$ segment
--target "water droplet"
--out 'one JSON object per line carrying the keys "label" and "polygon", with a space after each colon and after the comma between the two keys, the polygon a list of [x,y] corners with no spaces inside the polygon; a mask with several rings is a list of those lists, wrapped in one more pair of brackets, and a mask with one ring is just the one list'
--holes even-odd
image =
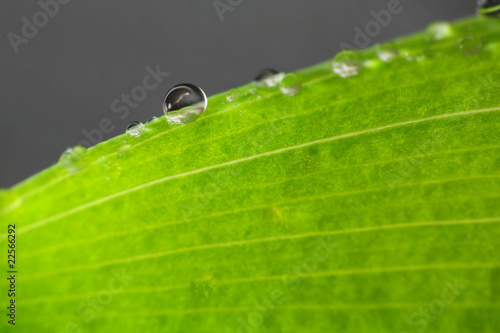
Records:
{"label": "water droplet", "polygon": [[475,36],[467,36],[460,41],[459,48],[461,53],[465,56],[473,56],[479,53],[482,47],[482,43],[481,39]]}
{"label": "water droplet", "polygon": [[81,156],[86,153],[87,149],[85,147],[81,146],[74,146],[76,147],[71,147],[66,149],[61,156],[59,160],[60,163],[64,163],[68,161],[73,161],[80,158],[80,156]]}
{"label": "water droplet", "polygon": [[264,85],[268,87],[274,87],[278,85],[284,75],[284,73],[279,72],[274,69],[268,68],[262,70],[258,73],[254,79],[254,81],[258,84]]}
{"label": "water droplet", "polygon": [[73,173],[79,170],[83,167],[83,156],[86,154],[87,150],[84,146],[77,146],[71,147],[66,149],[62,154],[59,160],[58,164],[68,171],[68,172]]}
{"label": "water droplet", "polygon": [[118,152],[118,156],[122,158],[124,158],[128,156],[129,155],[129,151],[131,147],[131,145],[127,144],[119,148]]}
{"label": "water droplet", "polygon": [[478,13],[482,15],[493,16],[500,17],[500,1],[498,0],[478,0]]}
{"label": "water droplet", "polygon": [[388,42],[380,45],[377,51],[377,55],[382,61],[386,62],[390,62],[394,61],[397,57],[399,53],[399,51],[397,47],[394,43],[390,42]]}
{"label": "water droplet", "polygon": [[186,124],[191,123],[198,119],[201,114],[207,109],[207,98],[203,90],[198,86],[190,84],[182,84],[174,87],[168,91],[164,99],[164,103],[163,107],[167,121],[172,125]]}
{"label": "water droplet", "polygon": [[302,86],[302,79],[298,74],[294,73],[289,73],[285,75],[284,76],[280,83],[280,89],[282,93],[288,96],[293,96],[295,95],[301,90]]}
{"label": "water droplet", "polygon": [[407,50],[403,51],[404,58],[408,61],[421,61],[425,59],[426,57],[424,53],[428,51],[416,50]]}
{"label": "water droplet", "polygon": [[437,23],[430,24],[427,28],[426,30],[434,40],[439,40],[453,35],[453,30],[450,24],[445,22],[435,22]]}
{"label": "water droplet", "polygon": [[130,136],[135,137],[139,137],[144,127],[144,126],[141,122],[137,121],[132,121],[127,127],[126,131]]}
{"label": "water droplet", "polygon": [[158,118],[155,116],[151,117],[147,122],[147,123],[151,123],[157,120]]}
{"label": "water droplet", "polygon": [[343,50],[338,53],[334,58],[332,64],[333,72],[344,78],[354,76],[358,74],[362,70],[363,66],[363,59],[362,55],[358,52],[353,50]]}
{"label": "water droplet", "polygon": [[226,99],[230,102],[234,102],[239,98],[241,97],[241,93],[236,89],[231,89]]}
{"label": "water droplet", "polygon": [[22,203],[22,199],[14,189],[0,189],[0,212],[5,213],[9,211],[13,210],[19,207]]}

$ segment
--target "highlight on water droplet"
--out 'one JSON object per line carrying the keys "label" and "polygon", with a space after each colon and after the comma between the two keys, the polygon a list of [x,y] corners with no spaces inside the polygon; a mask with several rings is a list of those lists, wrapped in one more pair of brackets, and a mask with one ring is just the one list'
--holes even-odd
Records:
{"label": "highlight on water droplet", "polygon": [[450,24],[446,22],[437,22],[429,25],[426,30],[429,35],[430,35],[432,39],[437,40],[439,40],[453,35],[453,30]]}
{"label": "highlight on water droplet", "polygon": [[459,47],[461,53],[465,56],[473,56],[477,54],[481,51],[482,47],[482,43],[481,39],[476,36],[467,36],[460,40]]}
{"label": "highlight on water droplet", "polygon": [[377,55],[382,61],[387,62],[391,62],[395,60],[398,57],[399,51],[397,47],[394,43],[390,42],[386,42],[388,43],[380,44],[377,50]]}
{"label": "highlight on water droplet", "polygon": [[302,77],[295,73],[287,73],[282,79],[280,83],[280,89],[282,93],[288,96],[293,96],[295,95],[301,90],[302,86]]}
{"label": "highlight on water droplet", "polygon": [[135,137],[139,137],[145,125],[138,121],[132,121],[127,127],[126,131],[130,136]]}
{"label": "highlight on water droplet", "polygon": [[332,62],[332,66],[333,72],[344,78],[354,76],[358,74],[363,68],[363,56],[359,52],[352,50],[343,50],[338,53],[334,58]]}
{"label": "highlight on water droplet", "polygon": [[165,96],[163,106],[165,116],[169,124],[173,125],[186,124],[196,121],[207,108],[207,98],[203,90],[198,86],[191,84],[180,84],[169,90]]}
{"label": "highlight on water droplet", "polygon": [[500,17],[500,0],[478,0],[478,13],[482,15],[492,16],[496,17]]}
{"label": "highlight on water droplet", "polygon": [[268,87],[274,87],[278,85],[284,75],[285,74],[274,69],[268,68],[260,70],[254,79],[254,82],[260,85],[264,85]]}

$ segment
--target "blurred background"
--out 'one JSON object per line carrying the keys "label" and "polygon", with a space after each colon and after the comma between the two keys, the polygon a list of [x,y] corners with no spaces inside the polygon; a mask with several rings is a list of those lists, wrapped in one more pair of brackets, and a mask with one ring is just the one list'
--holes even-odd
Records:
{"label": "blurred background", "polygon": [[[290,72],[334,57],[342,42],[355,46],[357,31],[363,31],[367,23],[374,20],[373,12],[387,11],[389,5],[397,5],[398,0],[205,0],[84,0],[0,0],[2,5],[0,13],[0,107],[0,187],[9,187],[55,163],[66,148],[80,143],[104,140],[124,132],[127,125],[135,120],[144,122],[153,116],[162,115],[162,99],[167,90],[178,83],[195,83],[211,95],[250,82],[260,69],[268,67]],[[385,20],[378,33],[366,40],[370,45],[423,29],[430,23],[439,20],[452,20],[476,14],[476,0],[399,0],[398,13]]]}

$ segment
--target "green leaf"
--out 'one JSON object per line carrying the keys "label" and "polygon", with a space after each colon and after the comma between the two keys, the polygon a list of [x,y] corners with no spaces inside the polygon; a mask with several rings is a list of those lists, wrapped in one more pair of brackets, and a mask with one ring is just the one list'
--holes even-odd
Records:
{"label": "green leaf", "polygon": [[[363,51],[364,67],[357,75],[343,78],[333,73],[330,61],[297,72],[302,78],[302,88],[294,97],[282,93],[279,86],[268,88],[251,83],[236,90],[210,97],[207,110],[195,123],[171,127],[164,117],[146,125],[139,138],[124,134],[87,150],[78,148],[54,166],[1,194],[2,248],[7,248],[7,224],[16,226],[16,332],[225,332],[499,332],[500,259],[497,252],[500,244],[500,93],[500,20],[477,17],[451,24],[436,25],[424,32],[394,41],[399,56],[388,64],[377,57],[378,46]],[[1,283],[3,311],[10,301],[8,279]],[[10,327],[4,313],[2,327]]]}

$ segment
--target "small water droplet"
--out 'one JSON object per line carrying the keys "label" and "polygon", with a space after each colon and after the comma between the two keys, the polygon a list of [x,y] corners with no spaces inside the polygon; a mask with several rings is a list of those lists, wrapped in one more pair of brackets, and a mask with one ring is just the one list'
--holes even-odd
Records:
{"label": "small water droplet", "polygon": [[69,161],[73,161],[81,156],[86,153],[86,148],[82,146],[76,146],[74,147],[70,147],[65,150],[62,154],[59,160],[59,162],[63,163]]}
{"label": "small water droplet", "polygon": [[132,121],[127,127],[126,131],[130,136],[135,137],[139,137],[144,127],[144,126],[141,122],[137,121]]}
{"label": "small water droplet", "polygon": [[164,99],[164,104],[163,106],[166,118],[169,124],[173,125],[186,124],[191,123],[198,119],[202,113],[207,109],[207,98],[203,90],[198,86],[190,84],[181,84],[174,87],[168,91]]}
{"label": "small water droplet", "polygon": [[492,16],[496,17],[500,17],[500,1],[498,0],[478,0],[478,13],[482,15]]}
{"label": "small water droplet", "polygon": [[127,144],[122,146],[121,146],[118,151],[118,155],[119,157],[124,158],[128,156],[129,155],[129,151],[131,147],[131,145]]}
{"label": "small water droplet", "polygon": [[453,34],[453,30],[450,24],[446,22],[437,22],[429,25],[426,30],[430,35],[432,39],[437,40],[452,36]]}
{"label": "small water droplet", "polygon": [[406,50],[402,52],[404,57],[407,61],[421,61],[426,59],[425,52],[427,51],[417,50]]}
{"label": "small water droplet", "polygon": [[467,36],[460,41],[459,48],[461,53],[465,56],[473,56],[479,53],[482,47],[482,43],[481,39],[475,36]]}
{"label": "small water droplet", "polygon": [[254,82],[258,84],[267,86],[268,87],[274,87],[278,85],[284,75],[285,74],[274,69],[268,68],[260,71],[259,72],[254,79]]}
{"label": "small water droplet", "polygon": [[157,120],[158,118],[155,116],[151,117],[147,122],[147,123],[151,123]]}
{"label": "small water droplet", "polygon": [[298,74],[294,73],[287,73],[282,79],[280,83],[280,89],[282,93],[288,96],[293,96],[295,95],[301,90],[302,86],[302,79]]}
{"label": "small water droplet", "polygon": [[386,62],[390,62],[394,61],[397,57],[399,53],[399,51],[397,47],[394,43],[390,42],[388,42],[380,45],[377,51],[377,55],[382,61]]}
{"label": "small water droplet", "polygon": [[230,102],[234,102],[239,98],[241,97],[241,94],[238,89],[231,89],[226,99]]}
{"label": "small water droplet", "polygon": [[362,70],[363,66],[363,59],[362,55],[358,52],[353,50],[343,50],[338,53],[333,59],[332,66],[333,72],[344,78],[354,76],[358,74]]}
{"label": "small water droplet", "polygon": [[73,173],[79,170],[83,167],[83,156],[86,154],[87,150],[84,146],[76,146],[68,148],[64,151],[59,159],[59,165],[61,166],[69,172]]}
{"label": "small water droplet", "polygon": [[13,210],[19,207],[22,203],[22,199],[14,189],[0,189],[0,212],[5,213],[9,211]]}

